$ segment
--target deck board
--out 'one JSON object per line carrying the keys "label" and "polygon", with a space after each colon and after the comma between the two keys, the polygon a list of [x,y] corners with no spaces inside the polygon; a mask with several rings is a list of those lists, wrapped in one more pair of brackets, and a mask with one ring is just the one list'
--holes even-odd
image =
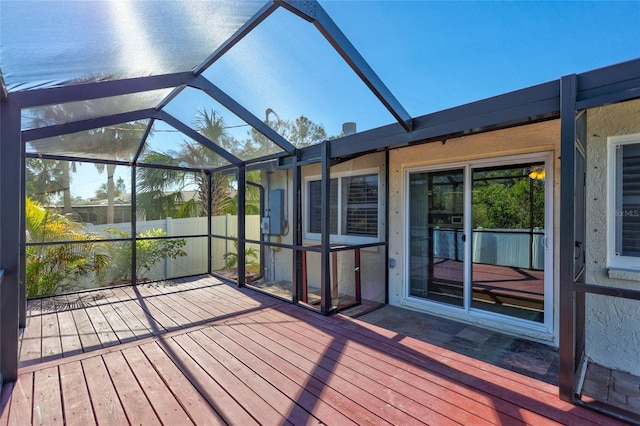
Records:
{"label": "deck board", "polygon": [[83,372],[81,362],[73,362],[60,365],[59,370],[63,400],[64,415],[67,426],[81,426],[95,424],[95,418],[91,407],[91,403]]}
{"label": "deck board", "polygon": [[34,375],[33,411],[32,416],[34,424],[43,425],[62,425],[64,421],[61,402],[61,393],[59,383],[58,368],[54,367],[50,367],[45,369],[36,371]]}
{"label": "deck board", "polygon": [[265,424],[405,424],[544,425],[551,424],[616,425],[615,420],[559,400],[557,387],[396,333],[338,315],[326,317],[257,292],[225,284],[211,277],[166,283],[114,288],[30,303],[26,329],[22,335],[18,381],[2,388],[0,426],[43,422],[49,424]]}
{"label": "deck board", "polygon": [[123,408],[130,423],[135,424],[139,424],[160,425],[160,422],[135,376],[129,367],[124,352],[119,351],[105,354],[102,357],[108,372]]}

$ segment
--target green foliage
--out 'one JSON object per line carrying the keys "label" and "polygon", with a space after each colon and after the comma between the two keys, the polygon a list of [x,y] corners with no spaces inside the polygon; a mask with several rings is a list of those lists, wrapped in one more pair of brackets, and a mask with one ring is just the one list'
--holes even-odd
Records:
{"label": "green foliage", "polygon": [[[256,272],[259,268],[259,263],[257,262],[258,250],[254,247],[246,246],[245,251],[245,266],[248,271],[252,272]],[[238,242],[234,241],[235,252],[228,252],[223,255],[223,259],[225,260],[225,264],[227,269],[233,268],[237,266],[238,262]]]}
{"label": "green foliage", "polygon": [[[107,199],[109,195],[108,192],[109,191],[107,183],[102,183],[98,189],[95,193],[96,199],[101,200]],[[114,187],[114,191],[113,195],[117,197],[121,195],[126,191],[126,186],[122,177],[119,177]]]}
{"label": "green foliage", "polygon": [[[183,248],[186,244],[186,239],[154,239],[166,236],[166,232],[161,229],[153,229],[138,234],[138,239],[136,239],[136,269],[135,273],[138,280],[142,278],[159,262],[165,259],[175,259],[187,255]],[[131,243],[126,241],[111,244],[110,252],[112,263],[109,268],[101,277],[103,282],[108,282],[131,281],[131,260],[132,256],[131,247]],[[111,228],[106,230],[116,238],[130,238],[129,234],[120,230]]]}
{"label": "green foliage", "polygon": [[544,227],[544,180],[530,179],[527,174],[528,169],[513,169],[474,173],[473,200],[474,209],[473,226],[495,229],[528,229],[532,227]]}
{"label": "green foliage", "polygon": [[65,244],[45,245],[35,246],[31,245],[26,247],[26,289],[28,298],[58,294],[80,288],[76,283],[78,279],[88,279],[94,274],[100,274],[105,271],[109,263],[108,255],[101,253],[99,243],[91,242],[100,236],[88,232],[79,224],[72,221],[61,215],[50,212],[39,203],[34,201],[27,197],[25,211],[26,241],[30,243],[54,241],[66,242]]}

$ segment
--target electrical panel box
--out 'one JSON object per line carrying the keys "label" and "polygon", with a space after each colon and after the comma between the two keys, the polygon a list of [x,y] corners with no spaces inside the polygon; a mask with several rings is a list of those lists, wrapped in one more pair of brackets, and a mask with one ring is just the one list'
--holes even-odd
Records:
{"label": "electrical panel box", "polygon": [[270,226],[269,235],[284,235],[285,222],[284,201],[285,194],[283,189],[275,189],[269,191],[269,207],[270,211],[269,213],[270,219],[269,224]]}

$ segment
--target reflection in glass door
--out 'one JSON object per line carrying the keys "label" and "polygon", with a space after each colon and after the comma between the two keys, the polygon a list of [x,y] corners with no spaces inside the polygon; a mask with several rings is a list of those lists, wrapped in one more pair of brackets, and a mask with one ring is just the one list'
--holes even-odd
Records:
{"label": "reflection in glass door", "polygon": [[462,307],[464,303],[464,173],[463,169],[443,171],[410,173],[409,181],[409,273],[410,277],[409,294],[413,296]]}
{"label": "reflection in glass door", "polygon": [[544,162],[484,168],[472,169],[472,290],[471,307],[487,311],[538,322],[544,322],[545,202],[545,171]]}
{"label": "reflection in glass door", "polygon": [[545,262],[550,262],[551,254],[546,243],[549,232],[545,227],[545,217],[551,209],[545,193],[548,184],[546,160],[541,155],[534,160],[514,162],[496,160],[475,165],[471,164],[448,170],[412,170],[407,174],[408,194],[408,296],[462,308],[470,314],[491,314],[542,324],[552,319],[547,307],[552,306],[545,284]]}

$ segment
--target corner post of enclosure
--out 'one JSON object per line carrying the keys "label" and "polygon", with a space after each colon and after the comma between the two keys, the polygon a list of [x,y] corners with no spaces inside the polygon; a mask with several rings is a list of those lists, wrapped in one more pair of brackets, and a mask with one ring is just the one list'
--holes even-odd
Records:
{"label": "corner post of enclosure", "polygon": [[246,186],[246,168],[244,163],[237,168],[238,194],[238,222],[237,239],[238,243],[237,247],[237,267],[238,285],[241,287],[245,286],[245,264],[246,266],[245,251],[246,225],[245,221],[246,217],[245,212]]}
{"label": "corner post of enclosure", "polygon": [[207,219],[208,217],[207,226],[207,268],[208,274],[212,274],[212,222],[212,173],[207,171]]}
{"label": "corner post of enclosure", "polygon": [[19,234],[22,227],[21,215],[23,203],[22,178],[15,178],[23,176],[25,171],[20,169],[24,164],[24,151],[22,147],[21,134],[20,109],[18,105],[12,104],[9,97],[9,101],[0,101],[0,119],[2,124],[0,128],[0,193],[2,200],[0,207],[0,269],[4,269],[4,276],[0,290],[0,374],[4,382],[17,380],[18,354],[18,329],[25,322],[26,306],[22,306],[26,300],[26,284],[20,280],[20,255],[24,238]]}
{"label": "corner post of enclosure", "polygon": [[136,244],[137,228],[137,190],[136,192],[137,184],[137,166],[133,163],[131,170],[131,242],[130,240],[131,248],[131,284],[137,284],[137,278],[136,273],[137,267],[137,248]]}
{"label": "corner post of enclosure", "polygon": [[292,276],[293,282],[292,288],[293,292],[292,299],[293,303],[298,303],[302,292],[302,257],[306,254],[298,247],[302,247],[302,223],[301,170],[298,161],[298,152],[293,158],[292,174],[293,202],[293,211],[292,215],[294,220],[293,233],[293,267]]}
{"label": "corner post of enclosure", "polygon": [[326,316],[331,312],[332,306],[330,263],[330,196],[330,177],[331,165],[330,156],[331,148],[330,141],[326,140],[321,144],[321,313]]}
{"label": "corner post of enclosure", "polygon": [[574,382],[576,369],[575,350],[575,343],[576,339],[575,330],[574,252],[575,238],[574,234],[575,180],[575,150],[576,128],[575,121],[576,111],[577,75],[570,75],[561,78],[560,84],[561,141],[560,156],[561,160],[560,183],[560,221],[559,254],[559,299],[559,385],[560,397],[564,400],[572,402],[575,396],[574,391]]}

